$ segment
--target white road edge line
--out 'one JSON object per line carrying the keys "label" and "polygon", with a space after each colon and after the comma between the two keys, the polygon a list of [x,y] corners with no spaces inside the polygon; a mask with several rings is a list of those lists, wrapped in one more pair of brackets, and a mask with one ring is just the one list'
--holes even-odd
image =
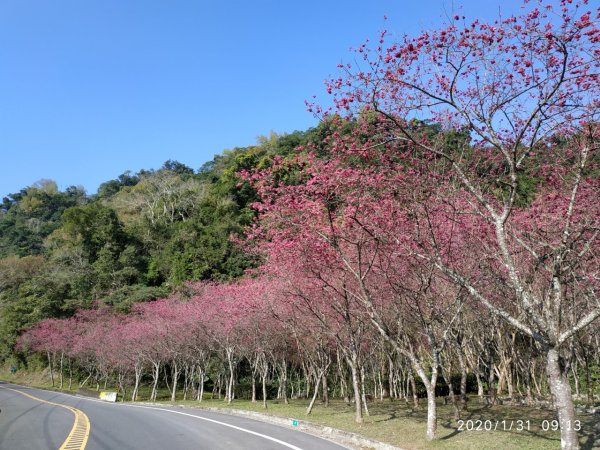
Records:
{"label": "white road edge line", "polygon": [[[191,414],[170,410],[170,409],[124,403],[112,403],[101,400],[83,396],[78,396],[61,392],[43,390],[41,391],[64,395],[81,400],[91,401],[107,405],[118,405],[121,407],[133,407],[165,411],[177,414],[180,414],[216,423],[258,436],[278,443],[289,448],[296,450],[303,450],[303,449],[288,443],[272,437],[240,427],[215,420]],[[332,440],[321,436],[316,436],[301,430],[294,430],[294,431],[310,435],[334,444],[342,448],[352,450],[348,447]],[[13,386],[26,387],[35,390],[41,390],[27,386],[15,385]],[[8,382],[5,384],[13,384]]]}
{"label": "white road edge line", "polygon": [[[136,405],[126,402],[125,403],[119,402],[113,403],[89,397],[69,394],[53,391],[51,391],[76,398],[80,400],[95,402],[106,405],[113,405],[119,407],[134,407],[150,409],[154,409],[188,415],[200,419],[212,421],[218,423],[223,423],[218,421],[191,414],[183,413],[163,408],[158,408],[150,406]],[[329,438],[303,430],[291,430],[297,433],[302,433],[331,443],[341,448],[348,450],[353,450],[353,448]],[[223,415],[227,415],[228,413],[210,410],[206,412],[212,412]],[[238,429],[262,436],[260,433],[256,433],[250,430],[240,428]],[[251,417],[248,419],[260,422],[260,420]],[[286,428],[274,423],[274,426],[286,429]],[[224,425],[234,427],[235,426],[224,423]],[[299,448],[292,445],[285,443],[292,446],[292,448]],[[233,415],[236,417],[241,417],[239,416]],[[269,423],[267,422],[261,422],[264,423]]]}
{"label": "white road edge line", "polygon": [[192,414],[181,412],[163,408],[152,407],[148,406],[136,405],[126,405],[132,407],[155,410],[164,411],[176,414],[192,417],[198,419],[207,421],[215,423],[238,430],[244,432],[255,435],[268,440],[272,441],[289,448],[295,450],[302,450],[301,448],[294,445],[270,436],[247,429],[216,420],[194,415]]}

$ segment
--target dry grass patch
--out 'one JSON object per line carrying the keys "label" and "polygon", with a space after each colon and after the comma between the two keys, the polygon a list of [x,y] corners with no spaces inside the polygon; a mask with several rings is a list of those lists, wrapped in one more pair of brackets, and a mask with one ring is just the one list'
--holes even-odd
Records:
{"label": "dry grass patch", "polygon": [[[306,400],[292,400],[289,405],[274,401],[269,401],[267,410],[263,409],[261,402],[254,403],[244,400],[235,400],[230,405],[221,400],[208,399],[199,404],[195,401],[177,402],[190,406],[227,408],[254,411],[281,417],[294,418],[353,432],[409,450],[414,449],[453,449],[460,450],[509,449],[551,450],[560,447],[560,437],[557,431],[545,431],[541,428],[556,418],[552,410],[521,406],[511,406],[499,405],[491,407],[470,403],[469,410],[464,412],[462,419],[476,426],[478,421],[490,421],[482,425],[482,431],[459,431],[457,422],[452,419],[453,413],[452,406],[439,404],[438,439],[433,442],[427,442],[425,438],[426,422],[426,406],[415,410],[406,406],[403,402],[372,402],[369,406],[371,415],[365,418],[364,423],[360,425],[355,423],[353,405],[348,405],[341,401],[332,401],[329,407],[317,404],[310,416],[305,416]],[[580,414],[581,426],[580,438],[583,450],[600,449],[600,415]],[[517,431],[517,420],[529,421],[528,427],[524,422],[522,431]],[[489,427],[498,423],[496,431],[484,431],[485,424]]]}

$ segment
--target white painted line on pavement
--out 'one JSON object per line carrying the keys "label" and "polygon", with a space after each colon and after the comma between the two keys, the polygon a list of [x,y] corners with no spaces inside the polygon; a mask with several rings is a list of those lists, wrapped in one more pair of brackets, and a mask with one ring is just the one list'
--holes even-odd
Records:
{"label": "white painted line on pavement", "polygon": [[295,450],[302,450],[301,448],[286,442],[270,436],[247,429],[216,420],[194,415],[192,414],[181,412],[163,408],[152,407],[139,405],[128,405],[126,406],[155,410],[164,411],[176,414],[184,415],[198,419],[207,421],[215,423],[238,430],[244,432],[255,435],[260,437],[277,443],[281,445],[289,448]]}
{"label": "white painted line on pavement", "polygon": [[[270,436],[247,429],[215,420],[195,415],[163,408],[159,408],[150,406],[138,405],[134,405],[127,402],[111,404],[99,399],[83,396],[64,393],[63,392],[42,390],[45,392],[64,395],[79,400],[83,400],[95,402],[108,406],[112,405],[120,407],[129,407],[159,410],[188,416],[199,419],[219,424],[267,439],[294,450],[303,450],[303,449],[294,445]],[[321,436],[316,436],[318,438],[336,445],[342,448],[350,449],[350,448],[332,440]],[[310,435],[315,437],[315,435],[306,432],[302,430],[293,430],[293,431]],[[28,389],[39,390],[39,389],[26,386]],[[25,387],[25,386],[15,385],[21,387]]]}

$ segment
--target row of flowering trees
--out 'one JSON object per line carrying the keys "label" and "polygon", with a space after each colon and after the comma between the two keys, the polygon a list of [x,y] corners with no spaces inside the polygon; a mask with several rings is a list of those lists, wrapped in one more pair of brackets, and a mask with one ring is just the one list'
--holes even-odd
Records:
{"label": "row of flowering trees", "polygon": [[[327,83],[339,115],[359,122],[355,132],[333,135],[332,154],[326,161],[309,161],[304,184],[298,187],[267,182],[264,192],[271,195],[267,213],[280,223],[288,221],[277,209],[286,208],[296,226],[309,211],[324,218],[312,237],[320,236],[356,285],[347,292],[360,302],[383,338],[411,361],[415,371],[421,374],[420,361],[412,356],[411,345],[401,336],[407,331],[380,309],[389,298],[378,289],[387,282],[398,295],[393,304],[403,304],[403,297],[419,298],[421,311],[445,310],[444,324],[437,335],[431,322],[421,326],[431,345],[432,369],[421,376],[430,396],[436,380],[440,349],[465,295],[478,306],[530,339],[546,359],[546,371],[561,427],[561,448],[579,448],[565,353],[574,338],[599,318],[600,182],[598,175],[600,92],[600,6],[590,8],[589,1],[562,0],[558,2],[525,2],[522,16],[510,16],[491,23],[467,22],[457,15],[449,26],[389,43],[384,31],[376,47],[359,46],[355,64],[341,65],[342,76]],[[435,405],[430,403],[429,438],[435,434]],[[457,299],[453,306],[444,305],[450,297]],[[407,265],[417,270],[401,274]],[[430,124],[435,124],[441,132],[433,133]],[[393,256],[413,263],[402,264]]]}
{"label": "row of flowering trees", "polygon": [[[426,395],[430,423],[437,424],[435,395],[447,394],[458,419],[467,405],[467,393],[476,390],[480,400],[493,404],[503,395],[521,403],[532,403],[546,395],[548,388],[541,350],[501,321],[481,312],[475,303],[448,281],[434,276],[429,265],[415,266],[419,260],[404,264],[406,270],[397,276],[388,261],[368,262],[371,272],[364,277],[377,302],[377,312],[393,342],[372,326],[373,315],[364,308],[360,285],[352,272],[348,274],[332,252],[318,267],[324,250],[318,238],[310,242],[293,241],[278,260],[273,250],[272,272],[230,284],[190,284],[188,294],[136,305],[129,314],[117,314],[106,308],[80,311],[72,318],[44,320],[21,336],[20,347],[46,354],[54,377],[68,375],[70,384],[74,370],[82,387],[88,383],[116,385],[124,398],[156,400],[160,388],[169,390],[171,400],[178,398],[203,400],[206,385],[212,389],[212,394],[230,403],[237,395],[262,400],[266,408],[269,395],[285,401],[290,397],[305,398],[309,414],[319,396],[324,403],[333,395],[354,403],[357,423],[368,413],[368,400],[401,399],[419,408],[419,397]],[[581,397],[594,402],[594,368],[600,365],[598,329],[577,335],[565,355],[572,380],[582,381]],[[437,377],[444,379],[445,391],[436,390]],[[344,246],[345,256],[350,262],[352,246]],[[147,386],[149,394],[139,397],[140,386]],[[251,391],[242,391],[244,379],[249,380]]]}
{"label": "row of flowering trees", "polygon": [[[361,121],[349,136],[338,135],[339,154],[326,161],[311,157],[303,161],[306,183],[287,185],[272,181],[287,162],[257,176],[262,199],[262,224],[253,231],[269,258],[264,270],[289,283],[289,296],[302,299],[317,320],[325,310],[334,309],[343,319],[340,325],[350,342],[363,342],[362,332],[378,332],[383,342],[408,361],[425,387],[428,400],[428,437],[434,438],[436,427],[436,384],[447,357],[446,348],[458,333],[464,336],[470,328],[463,318],[483,311],[504,322],[535,345],[538,353],[546,355],[546,370],[562,423],[575,423],[568,373],[569,346],[600,313],[598,301],[600,253],[600,184],[594,163],[587,166],[590,176],[583,176],[582,156],[574,156],[588,147],[597,149],[596,135],[575,138],[572,142],[546,145],[546,163],[560,165],[561,176],[541,187],[521,206],[513,204],[496,220],[450,174],[446,166],[434,169],[441,173],[431,175],[431,166],[443,165],[436,157],[413,157],[413,145],[386,145],[384,152],[377,146],[372,125]],[[493,213],[507,207],[501,193],[489,192],[482,198]],[[346,346],[351,370],[360,357],[360,347]],[[528,177],[542,177],[547,165],[529,171]],[[560,164],[571,157],[578,161],[575,169]],[[326,297],[325,303],[313,300]],[[358,314],[364,321],[355,321]]]}
{"label": "row of flowering trees", "polygon": [[[151,375],[153,399],[163,375],[174,399],[182,377],[184,392],[192,386],[200,397],[212,357],[220,360],[214,385],[224,386],[227,401],[233,400],[241,366],[250,374],[255,398],[255,380],[260,380],[265,401],[269,379],[276,378],[280,396],[285,399],[296,387],[292,379],[303,379],[303,395],[310,397],[309,412],[319,392],[325,402],[332,382],[336,393],[353,397],[358,423],[368,411],[368,395],[417,396],[415,376],[424,387],[428,409],[427,437],[434,439],[437,425],[436,394],[440,377],[445,381],[458,416],[465,406],[467,373],[475,375],[481,396],[485,384],[492,402],[502,388],[532,397],[546,376],[560,422],[562,448],[579,448],[569,375],[581,367],[586,373],[588,394],[594,399],[590,365],[598,364],[597,333],[600,251],[599,104],[600,92],[600,9],[587,11],[587,2],[564,1],[527,7],[525,14],[491,23],[462,23],[458,15],[448,27],[388,44],[385,31],[376,47],[359,46],[357,65],[341,65],[342,75],[327,84],[337,108],[323,113],[331,131],[325,141],[299,151],[297,157],[274,160],[271,168],[239,174],[254,186],[261,200],[254,205],[260,218],[248,233],[248,248],[258,253],[265,263],[252,277],[233,284],[196,286],[190,300],[169,299],[137,306],[127,318],[85,311],[63,322],[45,321],[22,337],[38,350],[70,357],[104,377],[112,370],[121,385],[133,373],[135,398],[143,372]],[[460,374],[459,386],[452,386],[454,373]]]}
{"label": "row of flowering trees", "polygon": [[105,307],[92,310],[81,310],[69,319],[46,319],[22,335],[18,343],[21,348],[42,352],[47,355],[53,380],[58,360],[62,387],[64,371],[74,362],[79,370],[87,373],[80,385],[85,385],[90,378],[97,382],[115,380],[124,394],[127,386],[132,386],[131,398],[136,400],[143,375],[151,379],[150,399],[155,400],[163,375],[168,382],[171,398],[175,399],[179,383],[183,379],[186,392],[193,387],[197,392],[198,399],[202,398],[203,383],[198,387],[189,383],[206,378],[210,359],[215,353],[222,353],[229,378],[224,382],[227,399],[233,399],[233,379],[242,350],[250,349],[262,358],[274,356],[276,350],[273,339],[277,326],[271,315],[267,315],[265,305],[258,303],[261,296],[252,294],[257,285],[252,281],[227,285],[189,285],[195,294],[185,301],[176,296],[148,303],[136,304],[129,314],[118,314]]}

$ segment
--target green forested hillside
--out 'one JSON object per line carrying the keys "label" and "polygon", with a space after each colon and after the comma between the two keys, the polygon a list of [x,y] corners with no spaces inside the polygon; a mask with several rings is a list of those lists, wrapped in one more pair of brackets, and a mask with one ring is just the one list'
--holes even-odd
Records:
{"label": "green forested hillside", "polygon": [[252,258],[234,245],[229,237],[239,235],[255,214],[248,205],[257,198],[249,185],[237,176],[238,171],[269,166],[274,155],[289,156],[299,147],[311,141],[319,142],[324,126],[306,131],[259,138],[258,145],[225,151],[197,170],[170,159],[160,168],[125,173],[102,184],[95,195],[87,195],[82,187],[70,187],[61,192],[52,180],[44,180],[5,197],[0,208],[0,362],[12,354],[16,337],[23,329],[44,318],[69,316],[76,308],[89,307],[98,302],[109,304],[118,310],[127,310],[131,304],[164,296],[187,280],[226,280],[241,276],[245,269],[253,265]]}

